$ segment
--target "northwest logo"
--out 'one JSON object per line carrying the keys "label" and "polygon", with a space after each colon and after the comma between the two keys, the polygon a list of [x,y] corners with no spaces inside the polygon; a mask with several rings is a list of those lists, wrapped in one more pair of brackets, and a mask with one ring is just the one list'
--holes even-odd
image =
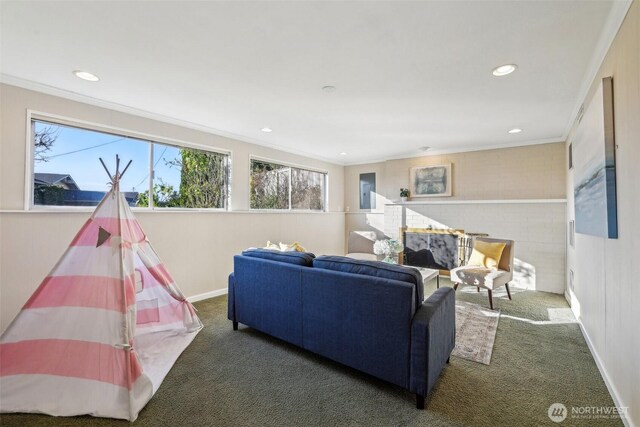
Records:
{"label": "northwest logo", "polygon": [[548,416],[554,423],[559,423],[565,420],[568,414],[567,408],[564,404],[560,403],[553,403],[548,410]]}

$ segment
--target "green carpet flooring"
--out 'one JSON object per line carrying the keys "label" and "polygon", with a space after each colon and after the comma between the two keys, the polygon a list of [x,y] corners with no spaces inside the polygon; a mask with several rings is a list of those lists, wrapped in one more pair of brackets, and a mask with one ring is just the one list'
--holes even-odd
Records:
{"label": "green carpet flooring", "polygon": [[[567,319],[568,307],[563,297],[559,295],[513,289],[513,302],[502,293],[497,293],[496,306],[502,311],[490,366],[454,357],[446,368],[427,402],[427,410],[416,410],[414,396],[409,392],[262,334],[242,325],[235,333],[226,317],[226,296],[195,303],[205,327],[178,360],[156,394],[140,414],[135,426],[393,426],[397,425],[458,426],[622,425],[620,418],[588,420],[569,417],[560,424],[553,423],[547,416],[548,407],[555,402],[563,403],[571,410],[571,406],[610,406],[614,405],[577,324]],[[90,426],[127,425],[124,421],[88,417],[58,418],[43,415],[3,414],[0,419],[1,426]],[[468,287],[457,290],[457,298],[487,306],[487,294]],[[425,293],[430,294],[436,286],[432,282]]]}

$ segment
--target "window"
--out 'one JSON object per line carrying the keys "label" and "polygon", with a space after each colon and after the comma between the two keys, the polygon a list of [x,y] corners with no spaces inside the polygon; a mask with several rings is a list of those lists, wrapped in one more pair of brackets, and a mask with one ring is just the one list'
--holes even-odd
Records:
{"label": "window", "polygon": [[315,171],[284,165],[262,160],[252,159],[251,164],[250,189],[251,193],[250,209],[281,209],[312,210],[321,211],[325,210],[327,173]]}
{"label": "window", "polygon": [[120,188],[130,206],[151,208],[156,207],[191,208],[227,208],[229,154],[174,146],[128,136],[108,133],[41,120],[32,119],[33,148],[33,204],[41,206],[96,206],[109,189],[109,181],[99,161],[101,157],[109,166],[118,154],[124,163],[133,160],[120,184]]}
{"label": "window", "polygon": [[175,147],[154,142],[152,146],[153,154],[154,186],[154,206],[163,207],[196,208],[226,208],[228,158],[227,154]]}

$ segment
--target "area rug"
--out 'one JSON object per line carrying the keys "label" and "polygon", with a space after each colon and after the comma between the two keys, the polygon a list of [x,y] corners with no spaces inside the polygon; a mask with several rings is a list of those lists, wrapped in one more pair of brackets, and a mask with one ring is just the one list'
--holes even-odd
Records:
{"label": "area rug", "polygon": [[454,349],[452,355],[487,365],[490,364],[491,357],[497,329],[500,313],[499,311],[494,311],[476,304],[460,301],[456,301],[456,344]]}

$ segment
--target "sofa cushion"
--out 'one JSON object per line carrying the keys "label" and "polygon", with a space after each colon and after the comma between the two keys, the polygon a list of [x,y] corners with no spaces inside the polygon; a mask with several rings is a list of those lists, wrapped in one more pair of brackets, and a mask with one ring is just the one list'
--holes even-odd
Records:
{"label": "sofa cushion", "polygon": [[422,277],[419,271],[411,267],[399,265],[376,261],[360,260],[339,256],[321,256],[313,260],[313,267],[343,272],[377,277],[380,278],[405,282],[413,284],[416,289],[416,308],[422,304],[424,291]]}
{"label": "sofa cushion", "polygon": [[243,256],[258,258],[280,262],[310,267],[315,257],[314,253],[304,252],[299,252],[291,251],[285,252],[259,248],[251,248],[242,252]]}

